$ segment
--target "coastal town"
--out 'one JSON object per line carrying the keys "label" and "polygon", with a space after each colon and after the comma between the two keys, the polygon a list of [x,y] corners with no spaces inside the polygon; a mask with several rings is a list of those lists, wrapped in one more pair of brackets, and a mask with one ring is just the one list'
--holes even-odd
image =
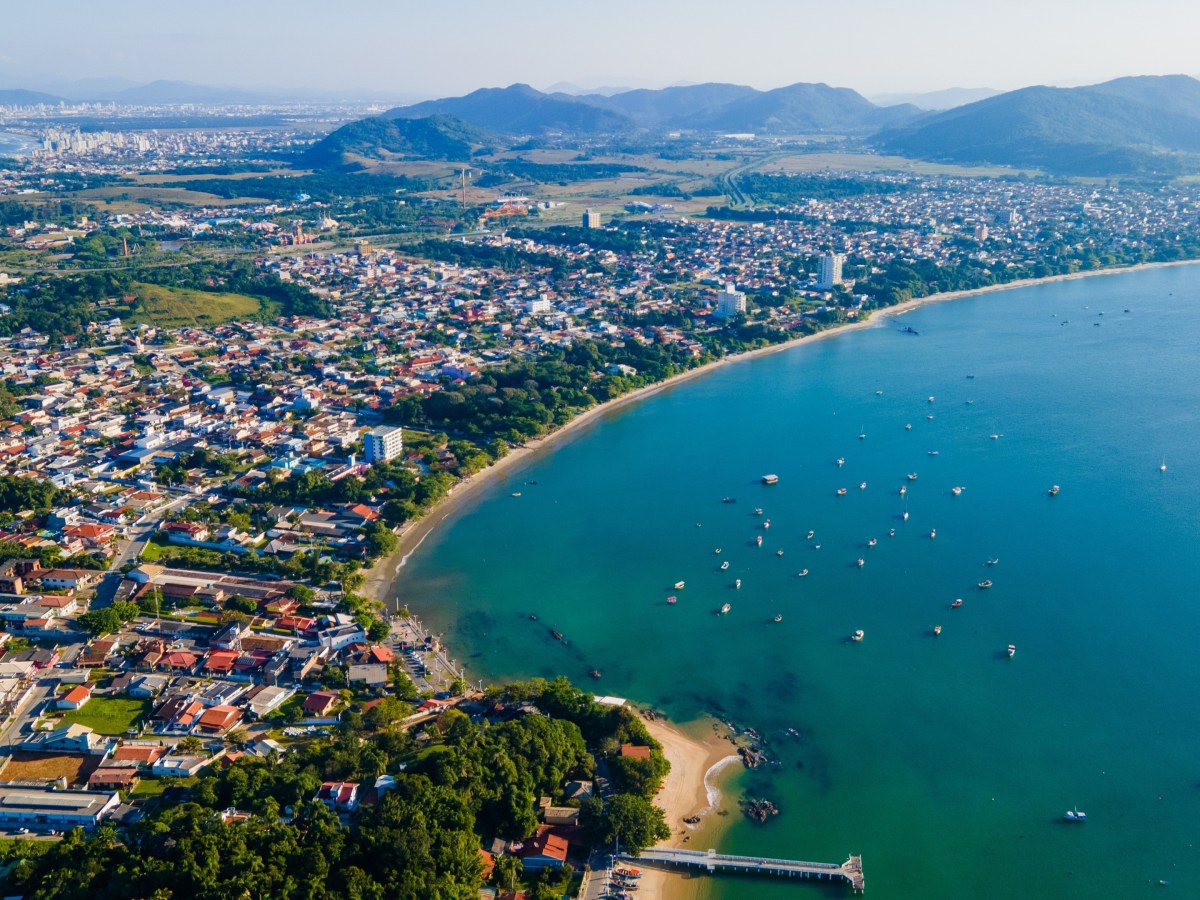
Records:
{"label": "coastal town", "polygon": [[[636,172],[603,215],[536,182],[467,196],[466,177],[372,186],[372,219],[339,182],[321,194],[273,183],[273,199],[237,192],[218,205],[149,200],[129,178],[197,176],[228,154],[255,160],[308,147],[315,137],[302,128],[214,129],[179,134],[81,130],[52,120],[97,110],[42,110],[38,145],[24,160],[0,163],[0,704],[0,829],[53,843],[73,829],[125,828],[188,801],[216,809],[224,825],[266,815],[263,798],[238,785],[251,764],[304,759],[296,784],[271,795],[270,814],[291,823],[305,804],[322,806],[335,830],[380,815],[402,771],[495,739],[489,733],[570,725],[534,782],[494,789],[487,841],[469,850],[470,878],[496,881],[491,897],[534,896],[512,893],[519,865],[561,893],[602,860],[588,851],[617,832],[597,811],[616,794],[650,805],[665,774],[661,738],[619,699],[559,686],[490,687],[389,591],[400,551],[425,515],[466,480],[603,403],[712,363],[871,318],[871,313],[934,295],[1200,256],[1200,190],[1194,182],[1167,190],[1135,184],[848,169],[758,171],[741,185],[756,201],[682,208],[664,182]],[[644,831],[643,848],[676,834],[703,806],[703,789]],[[862,887],[861,859],[814,871]],[[72,192],[101,185],[129,190],[118,206]],[[779,810],[758,799],[746,815],[766,824]],[[610,859],[624,891],[638,879]]]}

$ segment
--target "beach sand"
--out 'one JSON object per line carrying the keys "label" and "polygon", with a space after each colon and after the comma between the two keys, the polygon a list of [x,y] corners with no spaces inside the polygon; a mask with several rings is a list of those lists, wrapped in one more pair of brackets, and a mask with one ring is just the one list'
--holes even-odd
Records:
{"label": "beach sand", "polygon": [[[671,763],[671,769],[653,803],[663,809],[673,835],[658,846],[703,850],[716,845],[722,827],[737,810],[736,798],[727,790],[720,792],[717,786],[742,769],[741,759],[736,753],[735,745],[727,739],[727,730],[708,719],[682,726],[655,719],[645,721],[649,733],[662,744],[664,754]],[[643,865],[639,867],[643,876],[639,883],[638,897],[643,900],[699,900],[710,881],[707,876],[662,870]],[[700,815],[701,821],[694,825],[685,824],[682,819]]]}

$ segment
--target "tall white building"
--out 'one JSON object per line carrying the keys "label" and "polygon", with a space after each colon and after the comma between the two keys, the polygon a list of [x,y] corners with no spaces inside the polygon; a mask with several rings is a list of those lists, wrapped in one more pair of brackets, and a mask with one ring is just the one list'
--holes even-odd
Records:
{"label": "tall white building", "polygon": [[736,290],[732,283],[727,283],[722,291],[717,296],[717,302],[715,316],[719,318],[729,318],[746,313],[746,299],[744,293]]}
{"label": "tall white building", "polygon": [[845,255],[833,253],[822,255],[819,260],[817,286],[818,290],[831,290],[842,283],[842,271]]}
{"label": "tall white building", "polygon": [[403,450],[402,427],[398,426],[379,426],[368,431],[364,437],[365,455],[367,463],[387,462],[399,456]]}

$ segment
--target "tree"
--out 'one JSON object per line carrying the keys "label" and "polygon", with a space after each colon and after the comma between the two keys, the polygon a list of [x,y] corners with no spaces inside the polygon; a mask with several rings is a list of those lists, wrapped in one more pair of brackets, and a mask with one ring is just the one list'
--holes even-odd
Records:
{"label": "tree", "polygon": [[516,882],[523,871],[523,863],[520,857],[507,854],[503,854],[495,859],[492,876],[494,884],[511,892],[515,891]]}
{"label": "tree", "polygon": [[239,595],[234,595],[224,602],[226,610],[230,610],[250,615],[255,614],[258,610],[258,604],[249,598]]}
{"label": "tree", "polygon": [[188,735],[178,742],[176,747],[181,753],[194,754],[201,752],[203,748],[203,744],[199,737],[192,735]]}
{"label": "tree", "polygon": [[584,802],[580,812],[580,823],[586,834],[597,844],[608,844],[618,840],[623,849],[634,854],[671,836],[670,828],[666,824],[664,811],[637,794],[620,793],[615,795],[606,803],[598,798],[590,798]]}

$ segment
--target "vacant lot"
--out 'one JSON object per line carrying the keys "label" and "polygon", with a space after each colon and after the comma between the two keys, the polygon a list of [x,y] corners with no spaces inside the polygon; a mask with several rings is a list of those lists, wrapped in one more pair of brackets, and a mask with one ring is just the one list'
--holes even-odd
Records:
{"label": "vacant lot", "polygon": [[81,724],[90,727],[97,733],[107,735],[122,735],[138,720],[143,718],[149,711],[149,701],[118,697],[114,698],[94,697],[80,710],[69,712],[62,717],[60,724]]}
{"label": "vacant lot", "polygon": [[168,287],[137,282],[132,288],[139,301],[132,318],[132,322],[145,323],[168,329],[190,326],[205,327],[225,322],[249,319],[261,310],[260,300],[247,295],[231,293],[214,293],[185,288]]}
{"label": "vacant lot", "polygon": [[11,781],[67,778],[68,784],[82,783],[98,767],[100,760],[98,756],[93,758],[71,755],[53,755],[18,752],[14,754],[3,770],[2,776],[5,781]]}

